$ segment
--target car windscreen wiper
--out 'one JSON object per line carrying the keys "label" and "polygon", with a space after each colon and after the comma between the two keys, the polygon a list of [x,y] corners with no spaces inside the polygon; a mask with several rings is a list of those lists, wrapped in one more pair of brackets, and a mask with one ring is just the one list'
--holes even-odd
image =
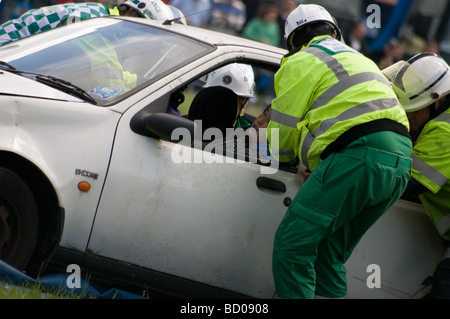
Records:
{"label": "car windscreen wiper", "polygon": [[91,97],[86,91],[72,83],[68,81],[52,76],[48,75],[44,75],[32,72],[26,71],[21,71],[17,69],[11,65],[3,61],[0,61],[0,68],[6,67],[6,71],[12,72],[19,75],[26,74],[34,75],[36,81],[52,87],[56,89],[60,90],[68,94],[73,95],[93,104],[97,104],[96,100]]}
{"label": "car windscreen wiper", "polygon": [[62,79],[57,78],[53,76],[37,74],[35,77],[38,82],[45,84],[52,87],[60,90],[66,93],[73,95],[93,104],[97,104],[96,100],[91,97],[86,91],[72,83]]}
{"label": "car windscreen wiper", "polygon": [[16,68],[6,62],[2,61],[0,61],[0,66],[2,66],[6,67],[11,71],[16,71]]}

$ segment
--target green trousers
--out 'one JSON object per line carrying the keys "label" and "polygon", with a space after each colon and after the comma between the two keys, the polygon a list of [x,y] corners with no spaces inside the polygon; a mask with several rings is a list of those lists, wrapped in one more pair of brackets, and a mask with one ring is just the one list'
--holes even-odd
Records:
{"label": "green trousers", "polygon": [[412,147],[411,141],[407,137],[391,132],[376,132],[358,139],[340,151],[332,154],[319,164],[297,193],[275,235],[273,255],[273,273],[277,295],[282,298],[314,298],[315,295],[333,298],[344,297],[347,293],[346,271],[344,264],[363,235],[377,219],[397,201],[403,192],[410,178],[410,170]]}

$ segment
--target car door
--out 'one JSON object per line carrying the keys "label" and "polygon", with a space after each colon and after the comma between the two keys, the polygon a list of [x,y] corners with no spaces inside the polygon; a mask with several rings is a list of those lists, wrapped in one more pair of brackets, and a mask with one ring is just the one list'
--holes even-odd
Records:
{"label": "car door", "polygon": [[122,261],[157,271],[254,297],[271,298],[275,293],[271,265],[273,240],[276,229],[301,184],[301,180],[294,170],[281,170],[274,164],[261,165],[254,161],[243,161],[192,147],[137,133],[131,127],[130,123],[141,113],[152,113],[155,109],[164,110],[170,95],[166,92],[146,107],[136,106],[124,114],[118,127],[109,170],[88,247],[90,253]]}

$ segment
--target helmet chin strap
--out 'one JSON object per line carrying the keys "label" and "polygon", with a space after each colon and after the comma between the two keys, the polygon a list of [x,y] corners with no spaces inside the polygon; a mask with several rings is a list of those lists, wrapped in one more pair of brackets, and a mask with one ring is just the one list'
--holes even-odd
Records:
{"label": "helmet chin strap", "polygon": [[246,104],[249,100],[249,98],[245,97],[238,97],[238,102],[239,112],[242,112],[243,109]]}

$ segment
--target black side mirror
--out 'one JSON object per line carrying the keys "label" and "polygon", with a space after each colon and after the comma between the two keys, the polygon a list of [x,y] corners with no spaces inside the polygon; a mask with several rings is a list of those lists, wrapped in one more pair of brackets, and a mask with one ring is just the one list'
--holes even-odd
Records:
{"label": "black side mirror", "polygon": [[196,129],[196,124],[192,121],[186,118],[167,113],[147,113],[143,112],[137,114],[131,121],[130,126],[133,131],[138,134],[155,138],[158,138],[174,142],[178,142],[183,141],[189,144],[193,142],[194,140]]}

